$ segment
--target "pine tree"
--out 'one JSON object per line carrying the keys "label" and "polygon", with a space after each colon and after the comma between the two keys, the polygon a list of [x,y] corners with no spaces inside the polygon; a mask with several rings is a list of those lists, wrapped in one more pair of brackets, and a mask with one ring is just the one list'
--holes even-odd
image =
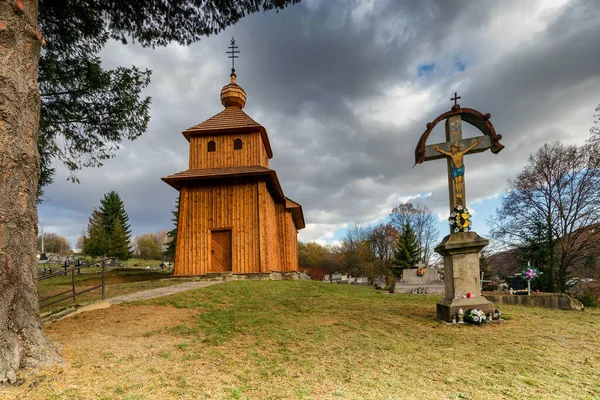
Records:
{"label": "pine tree", "polygon": [[400,278],[403,269],[412,268],[419,262],[419,246],[418,239],[409,221],[407,221],[404,226],[401,234],[399,235],[393,261],[395,267],[392,268],[393,274]]}
{"label": "pine tree", "polygon": [[124,227],[119,217],[118,217],[113,220],[113,222],[110,236],[107,239],[107,255],[118,258],[121,260],[127,260],[130,254],[129,245],[129,241],[125,232]]}
{"label": "pine tree", "polygon": [[101,214],[97,209],[94,209],[92,215],[89,219],[88,229],[83,241],[83,253],[93,257],[100,257],[106,254],[107,247],[106,234],[105,232]]}
{"label": "pine tree", "polygon": [[166,248],[163,254],[167,259],[174,260],[175,254],[177,234],[178,217],[179,205],[179,196],[176,201],[176,205],[175,210],[171,211],[173,216],[172,220],[174,224],[174,228],[167,233],[167,235],[171,240],[167,243]]}
{"label": "pine tree", "polygon": [[129,258],[129,246],[131,235],[130,225],[128,223],[128,216],[125,210],[123,202],[120,197],[114,190],[105,195],[101,201],[101,205],[99,211],[101,215],[104,228],[106,234],[107,246],[107,256],[118,257],[123,260]]}

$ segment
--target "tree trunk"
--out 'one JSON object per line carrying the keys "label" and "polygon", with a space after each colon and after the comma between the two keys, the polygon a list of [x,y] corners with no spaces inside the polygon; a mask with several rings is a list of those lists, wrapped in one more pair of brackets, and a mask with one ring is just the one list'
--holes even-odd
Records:
{"label": "tree trunk", "polygon": [[37,134],[40,110],[40,98],[36,81],[41,39],[37,34],[37,0],[2,0],[0,4],[0,382],[16,382],[16,372],[19,368],[43,366],[60,360],[58,353],[50,341],[44,336],[39,313],[36,278],[36,250],[37,224],[36,193],[39,174],[39,157],[37,149]]}

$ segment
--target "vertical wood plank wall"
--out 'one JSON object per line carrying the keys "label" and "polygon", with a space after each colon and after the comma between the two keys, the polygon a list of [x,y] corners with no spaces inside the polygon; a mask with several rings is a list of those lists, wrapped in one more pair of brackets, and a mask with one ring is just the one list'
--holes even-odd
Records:
{"label": "vertical wood plank wall", "polygon": [[286,210],[284,204],[276,203],[268,191],[266,183],[252,178],[233,182],[224,182],[220,184],[185,186],[180,190],[180,202],[174,276],[204,275],[211,272],[211,230],[232,229],[232,272],[237,274],[277,271],[298,271],[297,231],[290,211]]}
{"label": "vertical wood plank wall", "polygon": [[267,265],[268,271],[282,271],[281,253],[280,244],[280,232],[278,220],[278,214],[280,210],[280,204],[276,204],[271,195],[265,196],[266,202],[266,215],[265,213],[266,222],[267,250],[268,248],[267,259]]}
{"label": "vertical wood plank wall", "polygon": [[[259,132],[254,133],[230,134],[211,136],[190,136],[190,145],[189,168],[193,169],[198,168],[208,168],[231,167],[258,165],[268,168],[268,158],[262,138]],[[233,150],[234,139],[241,138],[243,146],[241,150]],[[212,152],[207,151],[208,141],[215,141],[216,151]]]}
{"label": "vertical wood plank wall", "polygon": [[267,232],[267,219],[265,218],[267,205],[267,199],[270,195],[267,190],[265,181],[261,182],[258,182],[256,189],[257,189],[258,203],[257,208],[259,215],[258,222],[260,238],[259,239],[259,265],[258,272],[269,272],[268,265],[268,244],[266,232]]}
{"label": "vertical wood plank wall", "polygon": [[298,235],[295,223],[294,223],[291,211],[285,211],[285,233],[286,231],[285,242],[286,244],[285,249],[287,261],[287,271],[298,271],[298,240],[297,235]]}
{"label": "vertical wood plank wall", "polygon": [[232,232],[232,273],[248,273],[257,272],[256,268],[259,264],[259,243],[258,200],[256,182],[237,182],[233,184],[224,184],[220,185],[183,187],[180,193],[180,206],[174,276],[204,275],[211,271],[211,230],[230,228]]}

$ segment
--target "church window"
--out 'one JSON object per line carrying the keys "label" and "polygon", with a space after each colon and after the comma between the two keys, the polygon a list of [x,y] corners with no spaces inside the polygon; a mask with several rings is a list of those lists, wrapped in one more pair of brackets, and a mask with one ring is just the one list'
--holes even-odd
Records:
{"label": "church window", "polygon": [[234,150],[241,150],[243,145],[242,142],[243,141],[239,138],[236,138],[234,142]]}
{"label": "church window", "polygon": [[211,140],[208,143],[207,151],[210,152],[215,152],[216,150],[216,146],[215,142]]}

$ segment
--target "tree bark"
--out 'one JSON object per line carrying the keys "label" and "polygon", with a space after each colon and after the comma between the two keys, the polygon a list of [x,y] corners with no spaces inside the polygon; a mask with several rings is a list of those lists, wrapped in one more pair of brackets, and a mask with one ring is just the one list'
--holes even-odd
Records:
{"label": "tree bark", "polygon": [[39,155],[37,149],[37,135],[40,112],[40,97],[37,86],[37,72],[41,41],[37,26],[37,0],[0,0],[0,383],[14,383],[17,379],[17,369],[29,367],[40,367],[60,360],[57,350],[44,334],[39,313],[36,277],[36,252],[37,222],[36,193],[39,176]]}

